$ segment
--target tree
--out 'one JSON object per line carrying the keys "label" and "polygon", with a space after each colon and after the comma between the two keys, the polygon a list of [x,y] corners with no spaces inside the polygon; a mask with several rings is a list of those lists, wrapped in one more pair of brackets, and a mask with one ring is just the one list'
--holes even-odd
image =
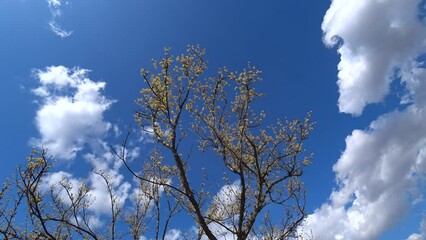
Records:
{"label": "tree", "polygon": [[[197,46],[189,46],[186,53],[176,56],[170,55],[170,49],[165,49],[164,57],[158,61],[154,60],[152,72],[142,69],[141,74],[146,87],[142,88],[136,102],[139,107],[135,114],[135,120],[144,132],[152,136],[155,147],[141,171],[136,171],[126,158],[129,131],[119,150],[111,145],[111,150],[135,178],[139,180],[138,193],[132,199],[133,211],[124,213],[117,202],[110,176],[104,171],[95,172],[102,177],[109,192],[111,207],[109,233],[101,233],[93,226],[90,208],[90,187],[85,184],[75,186],[64,178],[59,184],[65,199],[54,186],[48,193],[39,186],[42,179],[48,172],[50,165],[45,151],[34,151],[30,157],[26,169],[18,171],[18,177],[14,184],[18,190],[16,196],[5,201],[3,195],[10,188],[11,183],[5,185],[0,195],[0,211],[1,215],[0,232],[6,238],[28,239],[37,236],[49,239],[65,239],[75,236],[97,239],[112,239],[131,236],[136,240],[152,226],[155,239],[164,239],[174,216],[179,214],[189,215],[199,230],[187,238],[200,238],[217,239],[222,236],[232,236],[238,239],[256,238],[271,239],[294,239],[298,237],[297,229],[305,219],[305,190],[301,179],[304,167],[310,164],[313,155],[306,154],[303,145],[313,127],[310,113],[302,120],[283,120],[270,125],[265,123],[266,113],[256,110],[256,101],[262,94],[256,91],[255,86],[261,79],[261,71],[249,64],[242,72],[234,72],[225,67],[219,69],[216,76],[200,79],[208,67],[204,58],[205,51]],[[215,164],[223,166],[223,179],[214,181],[222,187],[217,191],[207,173],[200,183],[190,178],[192,158],[190,149],[185,143],[198,139],[199,150],[196,157],[208,152],[216,154]],[[28,217],[33,227],[22,229],[13,222],[19,206],[23,200],[29,208]],[[123,235],[117,234],[116,227],[119,221],[127,223],[130,230]],[[281,211],[281,218],[271,217],[271,212]]]}

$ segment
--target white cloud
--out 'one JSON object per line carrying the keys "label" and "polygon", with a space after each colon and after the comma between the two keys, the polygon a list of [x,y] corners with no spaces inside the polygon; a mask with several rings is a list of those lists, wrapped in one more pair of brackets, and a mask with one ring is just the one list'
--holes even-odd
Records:
{"label": "white cloud", "polygon": [[65,38],[70,36],[73,32],[74,31],[68,31],[62,28],[56,21],[57,20],[51,20],[49,23],[50,30],[56,34],[58,36],[62,38]]}
{"label": "white cloud", "polygon": [[422,240],[426,239],[426,219],[423,219],[420,225],[419,231],[421,232],[419,233],[414,233],[410,235],[407,239],[408,240]]}
{"label": "white cloud", "polygon": [[[50,192],[51,190],[56,193],[62,203],[69,205],[71,204],[71,198],[74,198],[74,202],[77,195],[78,197],[79,188],[83,186],[84,182],[83,179],[74,178],[73,174],[62,171],[58,171],[45,176],[42,178],[42,182],[40,186],[40,190],[44,192]],[[94,213],[97,215],[93,216],[93,215],[88,219],[88,223],[91,228],[100,228],[103,224],[99,216],[100,213]],[[89,191],[89,194],[84,197],[81,202],[80,206],[84,206],[83,202],[92,205],[97,203]],[[77,216],[77,221],[82,221],[81,216]],[[74,219],[71,220],[75,223]],[[69,193],[66,192],[69,191]]]}
{"label": "white cloud", "polygon": [[426,74],[425,63],[421,63],[414,61],[412,61],[402,68],[400,72],[401,81],[405,84],[408,92],[405,96],[402,97],[403,103],[411,103],[415,102],[418,106],[426,105],[426,81],[423,81],[423,79],[426,79]]}
{"label": "white cloud", "polygon": [[222,218],[227,218],[235,216],[238,212],[238,203],[237,199],[241,191],[240,181],[236,181],[229,185],[224,185],[219,191],[213,198],[211,205],[212,205],[212,209],[215,215],[219,216]]}
{"label": "white cloud", "polygon": [[[306,228],[313,231],[314,236],[323,239],[338,239],[340,235],[346,239],[377,239],[384,232],[395,225],[405,214],[410,204],[407,200],[407,195],[417,193],[409,190],[416,188],[417,175],[425,172],[418,167],[425,164],[425,159],[422,152],[426,150],[426,108],[419,108],[413,105],[403,112],[396,111],[382,116],[377,120],[371,123],[368,130],[354,130],[346,140],[346,148],[342,155],[333,168],[335,172],[339,188],[330,194],[330,201],[324,204],[308,217]],[[415,199],[419,196],[410,196]]]}
{"label": "white cloud", "polygon": [[37,69],[33,70],[33,74],[38,78],[42,87],[53,86],[56,90],[60,90],[67,86],[74,87],[85,78],[89,71],[85,69],[73,68],[75,69],[70,69],[63,66],[50,66],[43,70]]}
{"label": "white cloud", "polygon": [[395,68],[400,68],[425,51],[426,27],[418,18],[418,6],[421,0],[334,0],[327,12],[322,23],[322,29],[324,33],[324,42],[330,46],[341,44],[338,49],[341,59],[338,65],[338,83],[340,95],[338,103],[340,111],[357,115],[361,114],[367,104],[380,102],[389,91],[389,85],[393,78]]}
{"label": "white cloud", "polygon": [[[106,183],[102,177],[92,172],[89,177],[90,182],[92,187],[90,193],[94,200],[93,204],[91,205],[89,209],[96,213],[111,214],[111,202],[110,195],[107,188]],[[127,182],[123,181],[123,176],[113,171],[104,171],[104,172],[111,182],[112,186],[113,195],[115,199],[115,203],[118,208],[122,208],[128,196],[129,191],[132,186]]]}
{"label": "white cloud", "polygon": [[[109,182],[113,195],[115,199],[115,203],[118,208],[122,208],[129,195],[129,192],[131,187],[130,183],[126,182],[123,175],[119,173],[121,165],[116,163],[120,161],[107,151],[106,153],[101,156],[97,156],[93,154],[87,154],[83,157],[91,164],[93,170],[89,174],[87,178],[87,183],[90,188],[88,196],[86,199],[90,203],[89,210],[95,213],[95,217],[98,219],[101,214],[107,215],[111,215],[111,201],[109,189],[107,187],[105,179],[99,174],[102,174]],[[69,204],[70,200],[63,187],[57,183],[63,182],[68,184],[72,187],[70,192],[77,196],[78,188],[83,184],[83,179],[75,178],[72,173],[61,171],[47,175],[44,179],[43,177],[42,190],[46,191],[53,187],[53,188],[61,198],[63,202]]]}
{"label": "white cloud", "polygon": [[113,127],[114,133],[116,138],[118,138],[122,133],[122,132],[119,127],[118,125],[114,124]]}
{"label": "white cloud", "polygon": [[[236,218],[238,215],[238,197],[241,191],[240,181],[236,181],[231,184],[227,184],[222,187],[216,194],[213,198],[210,206],[209,213],[213,218],[220,219],[228,219],[225,221],[220,221],[221,224],[214,222],[209,223],[208,225],[213,234],[219,239],[224,240],[229,239],[227,240],[237,239],[236,235],[227,230],[223,225],[231,229],[233,228],[232,223],[232,218]],[[205,240],[208,239],[204,234],[201,239]]]}
{"label": "white cloud", "polygon": [[115,204],[120,208],[124,205],[129,193],[131,187],[130,183],[126,182],[123,175],[119,173],[119,170],[122,165],[120,160],[115,157],[114,155],[107,151],[103,155],[87,154],[83,157],[93,166],[93,172],[90,173],[88,179],[92,188],[90,192],[94,199],[94,201],[90,208],[93,211],[97,213],[110,214],[111,212],[111,203],[110,194],[105,181],[101,174],[108,180],[112,188],[113,194],[116,200]]}
{"label": "white cloud", "polygon": [[[337,35],[342,41],[338,51],[342,57],[339,65],[339,108],[342,113],[361,114],[367,104],[381,101],[388,92],[390,83],[399,78],[406,90],[406,95],[401,97],[401,104],[407,104],[403,108],[380,116],[365,130],[355,130],[346,139],[346,148],[333,168],[338,186],[330,195],[329,200],[307,218],[305,232],[312,230],[314,238],[323,239],[357,239],[362,240],[377,239],[385,232],[397,224],[407,211],[422,199],[422,193],[417,186],[426,172],[426,90],[426,71],[423,63],[417,61],[418,57],[425,52],[426,26],[418,18],[418,10],[419,0],[365,0],[351,1],[334,0],[324,19],[322,27],[325,33],[324,40],[326,44],[335,45]],[[423,239],[422,233],[414,233],[408,239]]]}
{"label": "white cloud", "polygon": [[422,240],[425,238],[420,234],[414,234],[410,235],[407,239],[408,240]]}
{"label": "white cloud", "polygon": [[138,141],[141,143],[153,143],[154,141],[154,131],[152,127],[148,126],[143,128],[139,131],[137,132],[138,134]]}
{"label": "white cloud", "polygon": [[71,188],[70,191],[74,196],[76,196],[78,192],[78,188],[82,186],[82,180],[80,179],[74,178],[72,174],[67,172],[61,171],[57,172],[55,172],[48,175],[42,179],[41,190],[45,192],[49,192],[51,188],[53,188],[55,192],[56,192],[61,200],[65,203],[69,204],[71,203],[70,199],[65,190],[59,183],[62,183],[66,185],[72,186],[72,190]]}
{"label": "white cloud", "polygon": [[184,239],[181,231],[177,229],[170,229],[166,234],[164,238],[166,240],[175,240]]}
{"label": "white cloud", "polygon": [[49,7],[60,7],[61,5],[61,1],[59,0],[47,0]]}
{"label": "white cloud", "polygon": [[73,32],[74,31],[68,31],[62,28],[62,27],[58,22],[59,19],[62,15],[62,9],[61,11],[62,4],[61,0],[47,0],[48,6],[51,14],[51,18],[49,22],[49,26],[50,30],[58,36],[62,38],[65,38],[70,36]]}
{"label": "white cloud", "polygon": [[75,68],[76,69],[69,69],[62,66],[54,66],[41,70],[35,70],[35,76],[40,81],[41,86],[32,91],[42,99],[41,105],[36,114],[35,123],[42,138],[33,140],[33,143],[48,148],[55,157],[61,159],[71,159],[75,158],[77,152],[81,150],[85,144],[91,145],[93,150],[103,143],[101,141],[111,127],[111,124],[103,120],[103,113],[108,110],[113,101],[104,97],[101,93],[105,86],[105,82],[95,82],[87,78],[88,70]]}
{"label": "white cloud", "polygon": [[[208,225],[213,234],[217,237],[218,240],[236,240],[237,238],[237,236],[230,232],[224,227],[219,224],[215,223],[210,223]],[[203,240],[207,240],[208,238],[207,236],[203,235],[201,239]],[[230,225],[226,223],[227,227],[230,227]]]}
{"label": "white cloud", "polygon": [[[64,160],[71,160],[75,158],[78,152],[84,149],[88,151],[83,157],[93,170],[87,174],[87,183],[90,187],[88,202],[92,202],[89,208],[94,214],[92,222],[93,226],[98,225],[103,219],[99,216],[111,214],[111,200],[105,180],[100,175],[107,177],[116,200],[116,204],[119,208],[123,207],[131,192],[131,186],[119,172],[124,163],[111,151],[105,139],[111,130],[118,138],[119,128],[104,120],[103,115],[110,107],[114,101],[105,97],[102,92],[106,85],[106,82],[96,82],[88,78],[89,70],[77,68],[70,69],[63,66],[52,66],[41,70],[37,69],[33,71],[33,75],[38,81],[40,85],[31,91],[40,98],[40,106],[36,113],[35,122],[40,135],[38,139],[32,139],[32,143],[48,149],[55,159]],[[76,178],[72,173],[62,171],[52,173],[44,178],[42,188],[46,190],[53,186],[66,204],[70,202],[65,192],[58,183],[64,180],[72,186],[72,192],[76,195],[78,187],[82,185],[83,179]],[[140,155],[140,147],[128,146],[126,153],[126,158],[131,161]],[[115,148],[120,149],[120,145]]]}

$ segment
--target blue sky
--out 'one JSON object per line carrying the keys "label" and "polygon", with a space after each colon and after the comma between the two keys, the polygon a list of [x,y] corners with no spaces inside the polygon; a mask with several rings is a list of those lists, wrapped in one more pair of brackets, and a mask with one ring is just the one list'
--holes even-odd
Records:
{"label": "blue sky", "polygon": [[[309,215],[306,228],[320,239],[425,239],[424,203],[422,198],[425,187],[424,176],[426,169],[426,127],[424,121],[426,97],[425,88],[426,73],[422,62],[426,48],[426,22],[421,18],[425,3],[418,0],[377,0],[291,1],[287,0],[277,1],[118,1],[108,0],[78,1],[50,0],[46,1],[2,0],[0,4],[0,96],[1,100],[0,141],[3,163],[0,173],[2,179],[11,176],[16,166],[24,162],[33,144],[42,144],[56,150],[63,171],[73,172],[81,164],[99,164],[97,160],[88,160],[87,154],[102,148],[100,142],[119,143],[122,136],[115,136],[114,128],[124,131],[130,125],[134,126],[133,113],[137,107],[134,102],[143,83],[139,74],[140,67],[150,67],[151,59],[160,57],[164,47],[169,47],[177,54],[185,50],[188,44],[199,44],[206,49],[209,63],[208,73],[212,73],[219,67],[225,65],[232,69],[242,69],[249,62],[263,71],[263,81],[257,88],[266,94],[261,100],[261,105],[270,119],[302,117],[309,111],[313,111],[313,118],[317,123],[306,147],[315,154],[312,166],[306,172],[306,181]],[[52,118],[53,113],[67,108],[67,104],[60,106],[47,96],[72,96],[80,91],[89,91],[93,99],[81,99],[82,107],[72,106],[79,115],[68,114]],[[139,156],[145,156],[149,150],[149,144],[140,143]],[[82,69],[87,69],[82,76],[68,77]],[[96,108],[95,113],[86,109],[90,104]],[[61,87],[58,80],[71,81]],[[48,81],[56,81],[54,90]],[[119,170],[113,169],[115,174],[120,175]],[[76,119],[88,120],[80,123]]]}

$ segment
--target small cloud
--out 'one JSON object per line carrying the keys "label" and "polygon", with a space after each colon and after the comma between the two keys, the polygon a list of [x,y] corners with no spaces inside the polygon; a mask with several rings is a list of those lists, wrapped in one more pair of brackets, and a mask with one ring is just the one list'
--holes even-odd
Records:
{"label": "small cloud", "polygon": [[42,87],[37,87],[39,88],[33,89],[31,91],[32,93],[40,97],[45,97],[49,96],[49,93],[46,89]]}
{"label": "small cloud", "polygon": [[426,238],[426,219],[424,218],[420,224],[420,225],[419,229],[420,233],[414,233],[410,235],[407,239],[408,240],[425,240]]}
{"label": "small cloud", "polygon": [[[49,22],[49,26],[50,30],[58,36],[62,38],[65,38],[70,36],[73,32],[74,31],[68,31],[62,28],[58,22],[59,19],[62,15],[62,11],[61,9],[62,5],[61,0],[47,0],[49,8],[51,14],[51,18]],[[68,5],[68,1],[64,4]]]}
{"label": "small cloud", "polygon": [[47,0],[49,5],[49,7],[60,7],[61,5],[61,1],[59,0]]}
{"label": "small cloud", "polygon": [[166,234],[164,238],[166,240],[176,240],[183,239],[183,236],[181,231],[177,229],[170,229]]}
{"label": "small cloud", "polygon": [[55,20],[53,20],[49,22],[50,29],[58,36],[62,38],[65,38],[70,36],[73,32],[74,31],[67,31],[62,28]]}
{"label": "small cloud", "polygon": [[146,127],[142,129],[138,132],[138,141],[141,143],[153,143],[154,141],[154,131],[152,127]]}
{"label": "small cloud", "polygon": [[119,138],[117,137],[121,136],[122,132],[120,129],[118,125],[114,124],[113,126],[113,130],[116,138]]}

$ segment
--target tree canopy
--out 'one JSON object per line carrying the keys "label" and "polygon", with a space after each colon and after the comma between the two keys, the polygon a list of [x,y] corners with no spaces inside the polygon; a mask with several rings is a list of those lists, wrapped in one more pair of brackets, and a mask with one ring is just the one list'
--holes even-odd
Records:
{"label": "tree canopy", "polygon": [[[68,239],[73,238],[102,239],[138,239],[146,235],[156,239],[165,239],[169,229],[180,227],[172,220],[181,216],[192,218],[195,231],[181,236],[190,239],[217,239],[228,237],[239,239],[295,239],[301,236],[297,229],[305,219],[305,190],[302,179],[304,168],[311,163],[312,155],[306,152],[303,145],[314,126],[309,112],[304,119],[289,120],[285,118],[272,124],[267,123],[267,114],[259,109],[258,100],[263,94],[256,91],[256,85],[261,82],[261,71],[251,64],[241,71],[233,71],[223,66],[213,76],[205,77],[207,66],[204,49],[197,46],[189,46],[186,52],[176,56],[172,55],[170,49],[165,49],[163,58],[153,61],[153,68],[140,70],[144,85],[140,92],[140,97],[135,101],[138,107],[134,116],[139,128],[151,138],[152,149],[148,158],[128,161],[128,142],[131,135],[130,130],[119,148],[111,145],[111,151],[116,158],[138,182],[133,195],[123,202],[116,193],[113,176],[106,169],[94,170],[106,188],[109,196],[110,213],[100,219],[95,218],[92,208],[91,187],[84,179],[79,185],[63,176],[56,184],[46,185],[43,179],[51,173],[52,162],[46,149],[34,149],[25,166],[18,168],[16,176],[5,183],[0,193],[0,232],[5,239]],[[198,157],[216,155],[212,161],[222,169],[221,176],[210,176],[208,171],[203,171],[199,179],[192,178],[192,166]],[[107,223],[108,231],[97,226],[96,221]],[[135,161],[142,165],[141,169],[134,167]],[[189,145],[198,145],[198,150],[193,150]]]}

